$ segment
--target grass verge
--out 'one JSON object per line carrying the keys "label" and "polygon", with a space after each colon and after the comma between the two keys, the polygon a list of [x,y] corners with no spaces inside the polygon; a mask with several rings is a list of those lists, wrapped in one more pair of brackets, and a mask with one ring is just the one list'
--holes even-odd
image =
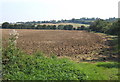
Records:
{"label": "grass verge", "polygon": [[[77,63],[66,58],[57,58],[56,56],[46,57],[45,57],[43,53],[37,53],[33,55],[28,55],[24,53],[20,53],[19,49],[13,52],[15,53],[11,60],[6,61],[3,66],[3,76],[4,80],[118,80],[118,76],[119,76],[118,72],[118,68],[120,68],[120,67],[119,63],[115,62],[106,62],[88,63]],[[5,54],[4,52],[3,56]]]}

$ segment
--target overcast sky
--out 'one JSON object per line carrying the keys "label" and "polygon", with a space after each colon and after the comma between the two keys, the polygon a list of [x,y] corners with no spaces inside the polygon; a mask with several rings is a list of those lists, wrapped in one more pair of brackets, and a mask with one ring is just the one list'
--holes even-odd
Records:
{"label": "overcast sky", "polygon": [[54,20],[69,19],[76,18],[89,17],[87,18],[96,17],[103,18],[103,19],[111,17],[118,17],[118,1],[120,1],[120,0],[0,0],[0,23],[3,22],[11,22],[26,21],[30,21],[47,20],[51,20],[56,19]]}

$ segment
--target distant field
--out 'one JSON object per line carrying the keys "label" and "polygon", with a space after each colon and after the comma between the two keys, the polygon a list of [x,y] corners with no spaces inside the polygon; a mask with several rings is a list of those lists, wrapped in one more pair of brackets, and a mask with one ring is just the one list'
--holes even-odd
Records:
{"label": "distant field", "polygon": [[[77,31],[59,30],[40,30],[16,29],[20,35],[17,41],[17,46],[21,49],[29,54],[32,54],[38,51],[41,51],[48,55],[53,54],[58,55],[56,56],[62,57],[64,56],[69,57],[76,60],[76,59],[81,60],[97,60],[99,58],[103,58],[109,56],[109,54],[108,54],[104,56],[102,53],[103,52],[107,50],[104,50],[110,47],[104,44],[106,40],[104,36],[104,39],[100,34],[85,32],[87,31]],[[2,29],[3,37],[2,35],[3,41],[3,45],[6,47],[9,36],[9,31],[12,29]],[[102,52],[99,52],[100,51]],[[106,59],[107,61],[107,58]]]}
{"label": "distant field", "polygon": [[39,25],[57,25],[55,26],[62,25],[73,25],[73,27],[79,27],[83,25],[87,27],[90,26],[88,24],[84,24],[72,23],[59,23],[55,24],[51,23],[44,23]]}

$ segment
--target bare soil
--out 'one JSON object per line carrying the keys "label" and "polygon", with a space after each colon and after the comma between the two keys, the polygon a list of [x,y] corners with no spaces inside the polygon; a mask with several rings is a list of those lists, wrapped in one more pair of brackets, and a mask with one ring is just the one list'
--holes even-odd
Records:
{"label": "bare soil", "polygon": [[[109,49],[110,51],[110,46],[106,44],[107,39],[105,35],[95,34],[97,33],[92,33],[84,31],[79,31],[71,30],[73,31],[63,30],[40,30],[22,29],[15,29],[17,30],[19,34],[19,38],[17,40],[17,47],[18,47],[28,54],[32,54],[38,51],[42,51],[43,52],[47,55],[55,54],[56,55],[60,57],[68,57],[74,60],[80,61],[84,60],[88,61],[95,60],[102,60],[102,61],[110,59],[115,59],[116,57],[116,55],[112,56],[114,55],[110,54]],[[10,30],[12,30],[13,29],[0,29],[1,30],[2,30],[2,33],[3,47],[6,47],[7,45]],[[108,54],[106,54],[102,53],[104,52]]]}

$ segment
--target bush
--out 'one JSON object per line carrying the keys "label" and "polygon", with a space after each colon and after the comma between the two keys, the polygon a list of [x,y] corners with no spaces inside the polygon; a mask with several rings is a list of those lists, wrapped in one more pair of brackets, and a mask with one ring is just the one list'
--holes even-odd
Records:
{"label": "bush", "polygon": [[119,37],[120,33],[120,17],[117,21],[113,22],[111,26],[108,30],[108,33],[114,35],[118,35]]}
{"label": "bush", "polygon": [[65,25],[63,29],[66,30],[72,30],[73,29],[73,25]]}
{"label": "bush", "polygon": [[22,54],[22,53],[18,55],[20,56],[14,57],[13,61],[12,61],[7,64],[5,64],[3,70],[4,68],[4,79],[15,80],[22,80],[20,79],[25,80],[83,80],[85,75],[85,74],[81,72],[79,68],[77,68],[75,64],[69,60],[65,59],[58,59],[54,57],[52,58],[48,58],[44,56],[40,53],[38,53],[35,55],[30,56],[26,54]]}

